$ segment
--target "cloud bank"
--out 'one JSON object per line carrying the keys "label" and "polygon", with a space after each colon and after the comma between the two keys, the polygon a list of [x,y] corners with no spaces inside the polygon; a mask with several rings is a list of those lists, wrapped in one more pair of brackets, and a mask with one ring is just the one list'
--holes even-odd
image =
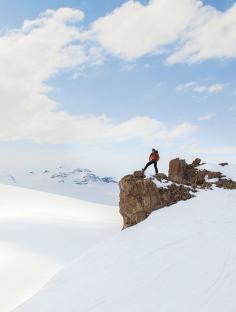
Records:
{"label": "cloud bank", "polygon": [[[62,70],[74,69],[79,76],[79,68],[103,63],[108,53],[129,61],[142,57],[146,55],[163,53],[167,54],[167,63],[173,64],[181,62],[190,63],[215,58],[225,58],[236,57],[236,4],[226,11],[221,12],[210,6],[206,6],[199,0],[152,0],[146,5],[130,0],[107,15],[98,19],[86,29],[82,25],[84,13],[78,9],[64,8],[56,10],[48,10],[35,19],[25,21],[21,28],[12,30],[0,36],[0,71],[5,74],[0,77],[1,110],[0,135],[0,140],[28,140],[41,143],[90,143],[101,140],[109,142],[153,138],[165,140],[177,138],[197,130],[196,126],[187,122],[170,127],[160,121],[144,116],[136,116],[120,123],[116,123],[106,116],[75,116],[59,110],[57,103],[49,97],[50,86],[48,81]],[[189,88],[196,92],[219,92],[223,90],[223,85],[217,84],[208,86],[192,84]]]}
{"label": "cloud bank", "polygon": [[48,10],[35,20],[25,22],[20,29],[11,31],[0,37],[0,71],[5,74],[0,76],[0,89],[1,99],[0,108],[1,112],[0,133],[0,140],[28,140],[38,143],[93,143],[98,141],[107,142],[114,142],[138,139],[169,139],[190,133],[196,128],[190,124],[180,132],[178,126],[173,128],[167,126],[160,121],[143,116],[135,117],[123,122],[115,123],[106,116],[81,116],[72,115],[58,109],[58,104],[49,97],[48,92],[50,88],[47,81],[61,70],[96,64],[103,62],[103,56],[99,53],[99,49],[84,42],[84,31],[80,25],[83,18],[83,11],[65,8],[57,10]]}
{"label": "cloud bank", "polygon": [[139,2],[130,0],[104,17],[102,17],[93,23],[91,30],[91,36],[108,52],[126,60],[133,60],[142,57],[146,55],[163,53],[168,54],[167,63],[171,64],[182,63],[192,63],[215,58],[231,58],[236,57],[236,4],[226,11],[222,12],[211,6],[204,5],[202,1],[196,0],[150,0],[147,5],[143,5]]}

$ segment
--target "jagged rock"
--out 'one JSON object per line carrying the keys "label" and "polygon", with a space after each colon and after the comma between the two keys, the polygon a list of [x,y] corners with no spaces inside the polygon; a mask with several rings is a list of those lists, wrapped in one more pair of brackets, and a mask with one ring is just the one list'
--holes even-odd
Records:
{"label": "jagged rock", "polygon": [[[201,162],[201,160],[197,158],[191,164],[187,164],[186,161],[178,158],[170,160],[168,178],[164,173],[159,173],[153,177],[147,179],[142,171],[135,171],[133,174],[123,177],[119,183],[120,191],[120,212],[123,217],[123,228],[125,228],[136,224],[142,221],[148,217],[152,211],[168,206],[169,206],[182,200],[187,200],[194,196],[192,192],[197,192],[198,187],[211,189],[213,185],[221,188],[230,189],[236,189],[236,182],[229,179],[223,179],[223,176],[221,172],[214,172],[206,170],[200,170],[197,168]],[[159,187],[154,183],[155,179],[163,183],[164,187]],[[211,182],[210,179],[218,179],[217,181]],[[172,182],[171,184],[165,182]],[[191,187],[184,186],[186,185]]]}
{"label": "jagged rock", "polygon": [[195,165],[191,164],[187,164],[185,160],[182,160],[178,158],[171,160],[169,164],[169,168],[168,179],[171,181],[182,184],[191,185],[200,185],[204,183],[205,181],[205,175],[199,170],[195,168]]}
{"label": "jagged rock", "polygon": [[203,172],[208,179],[213,179],[222,178],[223,176],[221,172],[212,172],[214,171],[203,170]]}
{"label": "jagged rock", "polygon": [[174,182],[193,186],[196,185],[203,187],[210,187],[210,184],[206,182],[206,178],[210,179],[223,177],[223,175],[219,172],[214,172],[206,170],[199,170],[195,165],[202,161],[200,159],[196,159],[191,163],[193,164],[187,164],[185,160],[180,160],[178,157],[177,159],[171,160],[169,164],[169,172],[168,176],[169,180]]}
{"label": "jagged rock", "polygon": [[221,163],[219,163],[219,165],[224,167],[225,166],[229,165],[229,163],[225,162]]}
{"label": "jagged rock", "polygon": [[194,196],[191,193],[191,189],[181,185],[172,184],[164,188],[158,188],[154,182],[150,178],[146,178],[142,172],[134,172],[134,174],[123,177],[119,183],[120,191],[120,212],[123,217],[123,228],[127,228],[140,222],[147,218],[151,212],[160,208],[171,205],[181,200],[186,200]]}
{"label": "jagged rock", "polygon": [[160,198],[161,206],[158,208],[162,208],[166,206],[169,206],[178,202],[179,201],[183,200],[187,200],[193,197],[193,196],[191,193],[192,189],[188,187],[186,187],[182,185],[177,185],[173,183],[165,188],[159,188]]}
{"label": "jagged rock", "polygon": [[229,189],[236,189],[236,182],[230,179],[220,179],[217,183],[216,181],[216,186],[220,188]]}
{"label": "jagged rock", "polygon": [[145,177],[145,173],[144,175],[143,171],[135,171],[133,174],[134,177],[138,179],[146,178]]}
{"label": "jagged rock", "polygon": [[193,160],[192,165],[194,167],[198,167],[201,163],[201,159],[199,158],[195,158],[197,159]]}
{"label": "jagged rock", "polygon": [[186,177],[187,168],[187,164],[185,160],[181,160],[178,158],[171,160],[169,164],[169,171],[168,176],[169,180],[170,180],[177,183],[183,183]]}
{"label": "jagged rock", "polygon": [[168,178],[167,175],[163,173],[159,173],[155,175],[155,178],[159,181],[166,180],[167,182]]}
{"label": "jagged rock", "polygon": [[141,171],[137,171],[132,175],[128,175],[122,178],[119,183],[120,191],[120,212],[123,217],[124,224],[124,228],[138,223],[145,219],[151,212],[159,207],[160,203],[160,199],[159,192],[154,182],[150,179],[145,179],[144,175]]}

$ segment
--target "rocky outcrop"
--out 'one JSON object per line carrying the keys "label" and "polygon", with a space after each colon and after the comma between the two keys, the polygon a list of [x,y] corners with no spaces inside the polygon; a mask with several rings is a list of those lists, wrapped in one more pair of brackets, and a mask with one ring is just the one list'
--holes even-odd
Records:
{"label": "rocky outcrop", "polygon": [[197,167],[200,166],[201,162],[201,159],[199,158],[195,158],[197,159],[193,160],[192,165],[193,167]]}
{"label": "rocky outcrop", "polygon": [[169,164],[169,171],[168,176],[169,180],[173,181],[174,182],[181,183],[187,179],[187,174],[188,170],[186,161],[185,160],[181,160],[178,158],[171,160]]}
{"label": "rocky outcrop", "polygon": [[[194,196],[193,193],[197,191],[200,188],[211,188],[214,186],[227,189],[236,189],[236,182],[233,181],[224,177],[221,172],[216,172],[205,170],[207,169],[200,170],[201,160],[197,157],[191,164],[187,164],[186,161],[177,158],[170,161],[169,166],[168,178],[164,173],[160,173],[150,178],[146,178],[142,171],[137,171],[132,174],[123,177],[119,183],[120,191],[120,212],[123,218],[123,229],[136,224],[145,219],[155,210],[172,205],[182,200],[187,200]],[[158,187],[157,185],[163,185],[162,187]]]}
{"label": "rocky outcrop", "polygon": [[169,164],[169,169],[168,178],[169,180],[174,182],[192,186],[195,186],[210,187],[210,183],[206,182],[206,180],[216,178],[221,178],[224,176],[219,172],[214,172],[206,170],[200,170],[196,167],[200,166],[201,160],[197,158],[191,163],[193,164],[187,164],[185,160],[182,160],[178,158],[171,160]]}
{"label": "rocky outcrop", "polygon": [[146,218],[150,213],[158,207],[160,202],[159,197],[159,192],[154,182],[150,179],[145,179],[145,175],[140,171],[138,171],[133,173],[135,174],[124,176],[119,183],[120,191],[120,202],[119,204],[120,208],[120,212],[123,217],[123,228],[136,224],[140,222]]}
{"label": "rocky outcrop", "polygon": [[219,179],[217,183],[216,181],[216,186],[220,188],[229,189],[236,189],[236,182],[230,179]]}
{"label": "rocky outcrop", "polygon": [[123,177],[119,183],[120,191],[120,212],[123,218],[123,228],[127,228],[140,222],[147,218],[150,214],[153,211],[166,206],[169,206],[181,200],[185,200],[189,199],[194,196],[191,193],[191,189],[181,185],[172,184],[166,187],[158,188],[151,178],[145,178],[145,175],[141,171],[137,171],[132,174]]}

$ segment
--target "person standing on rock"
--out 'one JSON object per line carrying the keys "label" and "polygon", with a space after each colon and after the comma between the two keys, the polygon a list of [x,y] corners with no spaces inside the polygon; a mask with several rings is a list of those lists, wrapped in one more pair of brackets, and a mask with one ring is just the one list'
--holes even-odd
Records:
{"label": "person standing on rock", "polygon": [[142,170],[143,174],[147,168],[151,165],[153,164],[155,169],[156,174],[158,174],[157,162],[159,161],[160,157],[158,152],[159,151],[153,148],[151,153],[149,157],[149,161],[146,165]]}

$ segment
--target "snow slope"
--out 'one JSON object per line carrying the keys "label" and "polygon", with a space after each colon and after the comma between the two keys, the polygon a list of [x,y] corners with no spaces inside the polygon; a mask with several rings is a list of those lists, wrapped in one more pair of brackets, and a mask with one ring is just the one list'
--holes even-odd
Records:
{"label": "snow slope", "polygon": [[21,303],[31,297],[59,270],[84,253],[90,248],[104,240],[110,239],[110,237],[119,231],[121,227],[121,219],[118,213],[117,207],[108,206],[85,202],[80,200],[6,185],[0,185],[0,312],[10,312]]}
{"label": "snow slope", "polygon": [[114,238],[91,249],[58,274],[32,298],[14,311],[19,312],[75,312],[122,312],[200,312],[236,312],[236,304],[236,191],[216,189],[212,191],[201,191],[196,198],[156,211],[146,220],[138,225],[116,234]]}
{"label": "snow slope", "polygon": [[235,164],[231,164],[226,166],[222,166],[215,164],[203,164],[205,165],[199,166],[199,168],[200,170],[205,169],[212,171],[220,172],[228,178],[232,179],[232,180],[236,181],[236,166]]}

